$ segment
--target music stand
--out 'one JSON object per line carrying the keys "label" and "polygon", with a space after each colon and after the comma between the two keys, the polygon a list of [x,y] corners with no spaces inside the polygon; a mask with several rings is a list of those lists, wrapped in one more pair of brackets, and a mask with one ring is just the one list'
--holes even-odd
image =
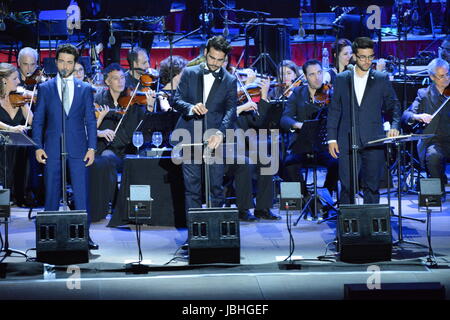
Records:
{"label": "music stand", "polygon": [[[307,154],[309,159],[315,163],[320,146],[323,144],[323,136],[320,134],[321,130],[321,119],[315,119],[313,120],[305,120],[292,147],[295,154]],[[300,222],[301,217],[305,215],[308,211],[312,213],[313,217],[317,217],[317,206],[318,202],[324,203],[333,208],[333,204],[331,203],[321,195],[318,194],[317,189],[317,168],[314,167],[313,177],[314,183],[313,195],[309,198],[294,225],[295,226]],[[311,202],[314,201],[314,210],[311,210]]]}
{"label": "music stand", "polygon": [[[393,214],[391,215],[398,218],[398,240],[394,241],[393,245],[398,245],[402,243],[406,243],[420,246],[427,247],[419,243],[408,241],[403,239],[403,231],[402,220],[405,219],[416,221],[423,223],[427,222],[423,219],[411,218],[413,217],[402,216],[402,205],[401,201],[402,197],[401,188],[401,169],[400,152],[401,144],[405,142],[413,141],[431,137],[435,135],[432,134],[411,134],[407,135],[402,135],[395,137],[388,137],[375,140],[367,142],[367,145],[371,146],[375,146],[380,144],[384,144],[388,145],[387,151],[388,149],[387,156],[389,160],[391,151],[390,144],[394,144],[397,150],[397,175],[398,183],[397,181],[398,215]],[[388,198],[389,206],[390,208],[390,183],[388,183]],[[390,170],[388,170],[388,182],[390,181]]]}
{"label": "music stand", "polygon": [[[7,171],[6,146],[35,146],[36,144],[35,142],[23,133],[12,132],[0,130],[0,145],[3,146],[4,162],[5,171],[4,174],[4,187],[6,187],[6,183],[7,181],[6,177]],[[21,255],[27,258],[28,256],[23,252],[9,248],[9,232],[8,227],[9,219],[9,214],[4,216],[4,220],[0,222],[5,224],[5,241],[4,248],[0,251],[5,253],[0,263],[9,256],[14,253]]]}

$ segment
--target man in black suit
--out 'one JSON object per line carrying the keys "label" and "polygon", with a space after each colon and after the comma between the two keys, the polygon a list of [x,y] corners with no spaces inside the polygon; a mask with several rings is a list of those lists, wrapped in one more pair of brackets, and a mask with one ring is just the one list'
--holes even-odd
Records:
{"label": "man in black suit", "polygon": [[[289,131],[296,131],[301,129],[305,120],[312,120],[316,119],[321,120],[326,116],[326,106],[315,101],[315,93],[323,87],[323,70],[320,62],[314,59],[306,61],[302,68],[307,80],[307,84],[296,88],[287,101],[280,123],[282,128]],[[333,159],[324,147],[319,143],[314,143],[310,141],[298,141],[298,132],[291,139],[288,150],[288,154],[284,162],[284,181],[301,181],[302,193],[306,197],[306,184],[300,172],[301,167],[314,155],[314,161],[328,168],[324,186],[331,194],[337,190],[338,172],[338,164],[336,159]],[[299,153],[298,149],[301,149]]]}
{"label": "man in black suit", "polygon": [[[231,47],[224,37],[216,36],[209,39],[204,52],[206,63],[184,69],[175,96],[175,103],[174,108],[181,114],[172,137],[174,142],[182,138],[182,143],[187,143],[207,141],[207,148],[218,151],[221,146],[226,129],[233,128],[236,117],[237,89],[236,79],[227,72],[223,67],[227,54],[231,51]],[[202,187],[201,180],[202,172],[201,159],[188,159],[183,161],[183,173],[185,186],[186,208],[200,208],[202,204]],[[224,203],[223,183],[224,168],[223,164],[210,164],[210,181],[211,201],[212,207],[221,207]],[[189,142],[185,141],[183,134],[189,132]],[[203,135],[207,130],[211,134],[204,139]]]}
{"label": "man in black suit", "polygon": [[[364,203],[379,203],[379,185],[383,174],[384,158],[384,151],[382,147],[367,147],[368,142],[385,136],[383,128],[382,115],[384,111],[392,112],[392,123],[387,135],[392,137],[399,134],[399,123],[401,116],[400,105],[387,75],[371,69],[371,65],[374,58],[374,43],[370,38],[359,37],[352,43],[353,59],[357,62],[355,67],[338,75],[334,85],[334,93],[329,107],[327,125],[329,151],[333,158],[339,158],[339,174],[342,188],[340,198],[340,204],[354,203],[354,196],[351,186],[351,156],[352,100],[355,120],[355,135],[354,140],[357,147],[357,166],[355,171],[361,173],[361,188],[364,193]],[[354,181],[358,181],[358,177],[354,177]]]}
{"label": "man in black suit", "polygon": [[450,85],[449,63],[442,58],[435,58],[428,66],[428,72],[430,77],[433,82],[429,87],[420,89],[414,102],[403,114],[403,121],[411,125],[419,122],[427,125],[422,132],[425,134],[435,134],[434,137],[420,141],[417,146],[421,163],[425,165],[429,177],[441,179],[442,198],[445,202],[445,185],[446,181],[445,168],[446,161],[450,160],[450,103],[448,103],[437,113],[435,117],[432,116],[445,101],[446,97],[443,92]]}

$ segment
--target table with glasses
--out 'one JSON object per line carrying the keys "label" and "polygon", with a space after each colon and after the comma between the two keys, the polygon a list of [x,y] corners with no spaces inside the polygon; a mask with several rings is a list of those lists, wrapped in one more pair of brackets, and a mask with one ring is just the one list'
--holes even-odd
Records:
{"label": "table with glasses", "polygon": [[184,189],[184,185],[181,165],[177,165],[173,163],[171,157],[166,155],[159,157],[150,157],[139,155],[127,155],[124,160],[123,172],[118,195],[116,203],[113,209],[113,214],[108,226],[111,227],[116,227],[128,224],[128,204],[127,199],[130,193],[130,185],[150,185],[151,189],[152,207],[152,214],[151,225],[160,226],[166,226],[185,227],[186,223],[185,216]]}

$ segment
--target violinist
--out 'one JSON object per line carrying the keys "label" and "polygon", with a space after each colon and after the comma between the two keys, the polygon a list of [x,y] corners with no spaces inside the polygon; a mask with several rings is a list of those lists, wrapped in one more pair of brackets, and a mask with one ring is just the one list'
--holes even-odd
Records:
{"label": "violinist", "polygon": [[272,92],[270,93],[270,97],[276,99],[284,97],[288,98],[292,93],[294,88],[300,84],[301,84],[301,81],[295,81],[300,79],[302,75],[302,72],[294,62],[290,60],[283,60],[280,64],[277,75],[277,81],[280,85],[276,86]]}
{"label": "violinist", "polygon": [[[15,132],[26,132],[27,128],[32,123],[33,115],[28,105],[17,106],[13,106],[9,95],[16,90],[19,83],[19,74],[17,70],[13,65],[6,63],[0,63],[0,130]],[[26,148],[10,146],[5,150],[1,150],[2,155],[0,158],[0,184],[7,188],[11,188],[14,201],[19,205],[25,204],[24,201],[25,179],[27,152]],[[6,163],[3,154],[6,151]],[[5,165],[7,170],[5,178]]]}
{"label": "violinist", "polygon": [[[23,47],[19,52],[17,60],[18,65],[20,73],[20,85],[28,90],[33,90],[33,85],[27,85],[26,82],[27,78],[28,78],[34,74],[38,67],[38,54],[36,50],[32,48],[28,47]],[[41,79],[37,79],[37,83]]]}
{"label": "violinist", "polygon": [[102,219],[106,216],[108,210],[109,202],[114,200],[115,193],[117,185],[117,175],[122,169],[123,159],[131,144],[133,132],[134,132],[145,115],[146,111],[145,106],[132,103],[126,108],[121,106],[119,100],[127,90],[125,90],[125,74],[122,68],[116,62],[104,69],[104,78],[108,89],[101,92],[95,95],[94,101],[96,105],[97,125],[97,154],[94,162],[90,169],[89,181],[90,191],[90,212],[92,221],[98,221]]}
{"label": "violinist", "polygon": [[150,62],[149,57],[145,49],[138,47],[130,49],[127,55],[127,60],[129,65],[129,69],[126,73],[126,87],[130,87],[135,88],[139,83],[141,75],[145,73],[150,67]]}
{"label": "violinist", "polygon": [[174,109],[172,108],[173,102],[173,98],[181,78],[181,74],[183,70],[186,66],[188,62],[187,60],[180,56],[175,55],[171,58],[169,57],[161,61],[160,66],[159,74],[160,80],[160,84],[163,88],[157,93],[158,100],[157,111],[169,111]]}
{"label": "violinist", "polygon": [[302,67],[308,83],[295,89],[286,104],[281,120],[281,127],[286,130],[294,131],[295,133],[292,138],[289,145],[286,158],[284,161],[284,177],[285,181],[300,181],[303,195],[306,196],[306,185],[300,172],[303,165],[308,161],[308,157],[312,151],[315,153],[317,163],[324,165],[328,170],[324,186],[332,194],[333,191],[337,190],[338,172],[337,160],[332,158],[325,148],[320,148],[320,146],[314,146],[315,150],[307,150],[303,153],[297,153],[293,150],[298,150],[295,146],[297,136],[297,132],[301,129],[305,120],[309,120],[318,119],[325,114],[326,108],[322,103],[318,103],[316,97],[317,93],[324,87],[323,80],[323,72],[321,63],[316,60],[308,60]]}
{"label": "violinist", "polygon": [[[244,164],[233,162],[228,162],[234,164],[227,164],[225,172],[227,177],[233,175],[235,179],[236,199],[236,204],[239,211],[239,219],[245,221],[255,221],[260,219],[273,220],[278,220],[282,217],[270,210],[273,203],[273,175],[265,175],[261,173],[264,166],[259,160],[253,165],[248,162]],[[252,73],[249,73],[250,77],[259,88],[258,103],[251,99],[237,107],[237,115],[236,128],[241,129],[245,132],[249,129],[267,129],[267,119],[271,109],[271,105],[268,99],[268,94],[270,86],[270,79],[255,78]],[[262,141],[258,135],[252,137],[250,136],[246,138],[246,149],[248,152],[247,157],[252,153],[257,153],[257,150],[251,150],[248,146],[255,145],[261,146],[267,142]],[[256,204],[253,203],[253,188],[252,177],[256,176],[257,189],[256,200]],[[256,144],[250,144],[250,139],[258,139]],[[248,209],[255,208],[253,215]]]}
{"label": "violinist", "polygon": [[435,134],[434,137],[420,141],[417,146],[420,160],[425,167],[429,177],[441,179],[442,196],[442,200],[445,201],[445,185],[447,181],[445,171],[445,165],[450,159],[450,102],[445,106],[433,117],[434,114],[450,95],[450,84],[449,63],[442,58],[436,58],[427,66],[429,75],[433,83],[426,88],[419,89],[416,99],[413,103],[403,114],[402,120],[411,125],[417,123],[427,124],[422,133],[429,134]]}

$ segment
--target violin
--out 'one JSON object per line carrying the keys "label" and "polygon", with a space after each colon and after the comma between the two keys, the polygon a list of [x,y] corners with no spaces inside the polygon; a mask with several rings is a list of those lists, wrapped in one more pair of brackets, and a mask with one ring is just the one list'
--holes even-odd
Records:
{"label": "violin", "polygon": [[[124,115],[126,113],[126,109],[122,108],[109,108],[109,112],[112,112],[117,114]],[[95,103],[94,102],[95,110],[95,116],[98,120],[98,118],[100,114],[103,109],[99,104]]]}
{"label": "violin", "polygon": [[37,67],[35,71],[30,75],[26,77],[25,82],[26,85],[35,85],[46,80],[44,72],[40,67]]}
{"label": "violin", "polygon": [[322,106],[324,106],[330,103],[331,99],[331,94],[332,96],[333,90],[332,85],[328,83],[324,83],[320,89],[316,90],[313,100],[313,102]]}
{"label": "violin", "polygon": [[133,97],[133,91],[129,88],[124,91],[124,93],[118,99],[118,103],[121,107],[126,109],[129,105],[139,104],[140,105],[147,105],[148,103],[147,98],[146,91],[136,91],[135,95]]}
{"label": "violin", "polygon": [[240,103],[244,103],[250,96],[250,100],[254,101],[261,97],[261,88],[259,85],[252,83],[254,84],[246,85],[244,86],[239,89],[238,94],[238,100]]}
{"label": "violin", "polygon": [[[287,97],[290,96],[290,95],[296,87],[298,87],[303,84],[306,80],[304,74],[302,74],[287,88],[279,98],[280,100],[283,96]],[[287,86],[287,84],[283,83],[279,84],[277,84],[283,88]]]}
{"label": "violin", "polygon": [[[9,95],[9,99],[12,106],[13,107],[22,107],[31,102],[31,97],[26,96],[20,93],[15,92],[11,92]],[[35,95],[33,98],[33,103],[36,103],[37,98]]]}

